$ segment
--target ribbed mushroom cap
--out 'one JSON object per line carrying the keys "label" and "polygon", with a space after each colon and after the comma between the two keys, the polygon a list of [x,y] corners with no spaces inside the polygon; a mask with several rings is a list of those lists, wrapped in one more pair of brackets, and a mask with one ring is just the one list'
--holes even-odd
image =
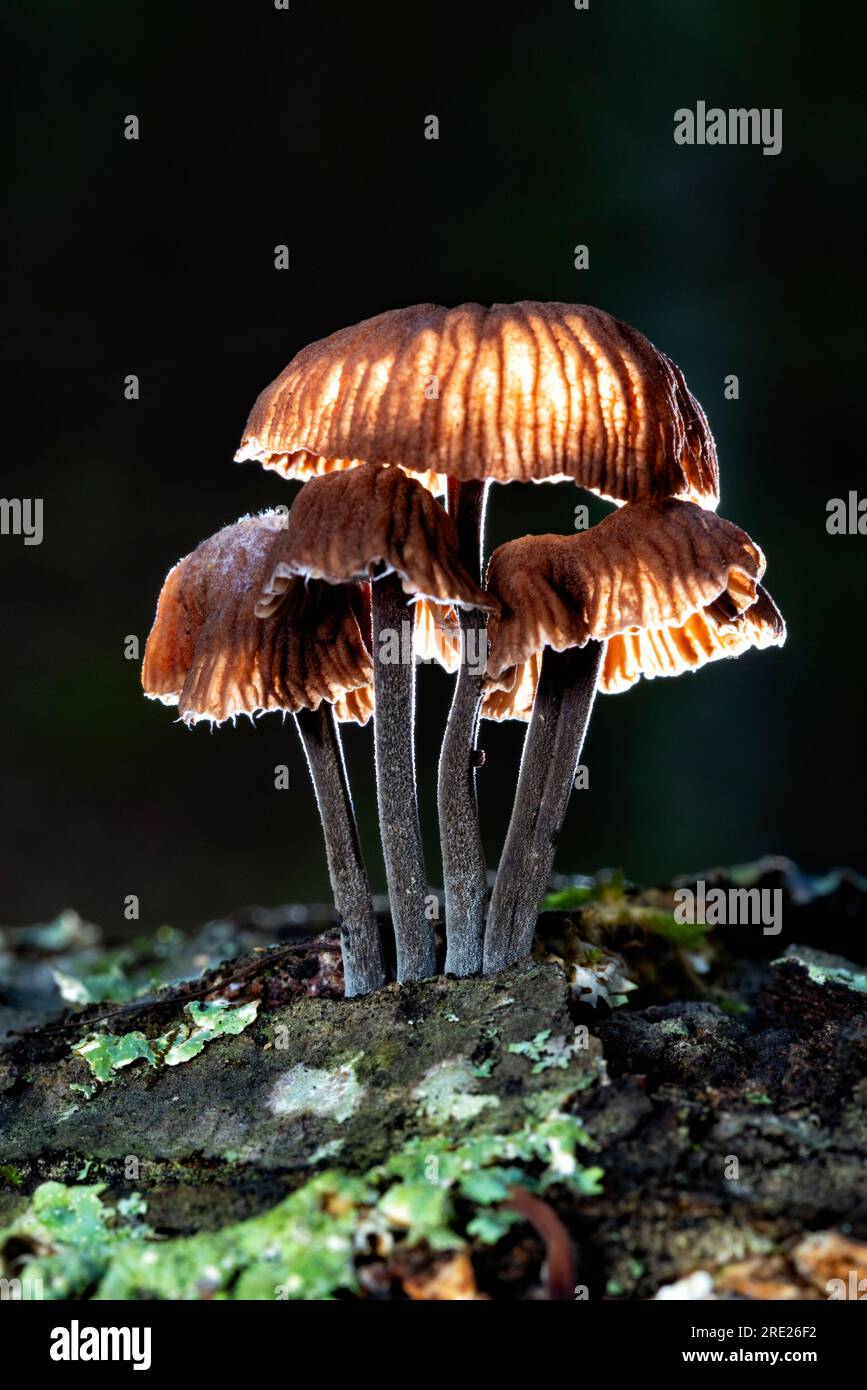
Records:
{"label": "ribbed mushroom cap", "polygon": [[586,306],[525,301],[488,308],[471,303],[448,309],[429,303],[383,313],[305,347],[259,396],[250,415],[236,459],[255,459],[295,477],[350,466],[357,460],[398,465],[421,475],[447,474],[461,481],[484,478],[505,482],[566,478],[618,502],[677,495],[713,508],[719,498],[715,446],[703,412],[676,365],[636,330],[602,311]]}
{"label": "ribbed mushroom cap", "polygon": [[[508,543],[493,553],[488,570],[488,588],[500,600],[501,612],[489,621],[488,682],[511,692],[517,679],[515,671],[548,646],[556,650],[659,629],[684,628],[690,618],[713,607],[710,623],[727,625],[756,604],[758,583],[765,569],[764,556],[747,534],[732,524],[689,503],[671,500],[630,504],[589,530],[573,536],[529,536]],[[697,663],[686,658],[690,643],[701,645],[698,633],[683,638],[678,649],[684,669]],[[668,664],[660,648],[658,675]]]}
{"label": "ribbed mushroom cap", "polygon": [[355,693],[372,685],[373,670],[369,644],[369,622],[361,586],[334,587],[297,581],[271,617],[263,621],[254,614],[258,596],[273,566],[271,551],[285,524],[285,514],[268,513],[239,520],[211,537],[173,567],[164,583],[145,653],[141,680],[147,696],[177,707],[185,723],[209,720],[218,723],[242,714],[317,708],[323,700],[338,704],[338,716],[364,723],[369,716],[368,697]]}
{"label": "ribbed mushroom cap", "polygon": [[405,592],[443,604],[490,609],[497,605],[471,577],[458,560],[458,542],[454,523],[430,492],[400,469],[369,463],[346,472],[334,473],[308,481],[295,498],[282,533],[276,540],[271,557],[273,563],[256,612],[265,617],[294,576],[321,579],[334,586],[367,579],[376,572],[397,573]]}
{"label": "ribbed mushroom cap", "polygon": [[786,636],[785,623],[772,597],[763,586],[758,585],[756,603],[733,617],[727,615],[724,605],[715,604],[691,616],[682,627],[666,627],[618,635],[608,641],[599,688],[604,693],[619,693],[628,689],[642,676],[648,679],[679,675],[721,658],[738,656],[750,648],[763,649],[784,644]]}
{"label": "ribbed mushroom cap", "polygon": [[[784,620],[767,590],[759,584],[756,603],[734,617],[727,616],[722,605],[714,604],[690,617],[682,627],[669,626],[615,635],[607,641],[598,688],[602,694],[617,694],[629,689],[643,676],[647,679],[676,676],[688,671],[696,671],[711,661],[740,655],[751,648],[761,649],[784,644],[786,636]],[[535,654],[507,675],[513,682],[510,690],[499,685],[487,691],[482,708],[482,717],[498,721],[509,719],[529,720],[540,673],[540,656]]]}

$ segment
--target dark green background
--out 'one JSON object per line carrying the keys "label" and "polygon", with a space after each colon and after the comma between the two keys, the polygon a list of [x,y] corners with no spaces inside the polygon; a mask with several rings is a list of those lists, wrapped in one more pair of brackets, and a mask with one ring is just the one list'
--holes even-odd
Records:
{"label": "dark green background", "polygon": [[[864,482],[863,224],[855,220],[866,138],[855,35],[843,9],[771,0],[592,0],[589,13],[557,2],[447,6],[291,0],[286,14],[266,0],[234,5],[89,3],[10,6],[11,171],[6,182],[13,334],[3,367],[10,406],[2,495],[45,498],[45,541],[40,549],[2,538],[4,825],[0,848],[0,920],[44,919],[67,904],[119,931],[125,894],[139,894],[144,925],[188,925],[246,903],[329,897],[313,802],[294,732],[272,715],[254,727],[188,731],[140,694],[138,665],[123,660],[124,636],[146,637],[163,574],[175,559],[236,515],[291,499],[295,487],[231,458],[253,398],[303,344],[369,314],[418,301],[553,299],[595,303],[634,323],[678,361],[712,421],[722,463],[722,514],[742,524],[767,551],[769,585],[790,624],[788,646],[598,702],[586,750],[592,789],[574,797],[557,864],[571,872],[616,864],[641,880],[782,851],[815,868],[846,860],[865,868],[862,606],[867,538],[826,536],[825,501]],[[783,107],[783,154],[769,159],[757,148],[678,148],[673,142],[673,110],[703,98],[709,105]],[[570,531],[578,492],[554,486],[494,489],[491,543],[533,529]],[[494,863],[507,820],[523,728],[484,725],[481,791],[485,833]],[[438,876],[432,788],[450,682],[431,669],[420,678],[419,770],[432,879]],[[350,730],[345,741],[372,877],[381,888],[369,731]],[[277,762],[290,764],[292,791],[273,790]],[[274,271],[273,246],[289,243],[292,269]],[[123,400],[123,377],[140,374],[141,401]],[[140,115],[141,141],[123,139],[124,115]],[[572,249],[588,243],[592,269],[576,272]],[[725,374],[740,376],[740,401],[723,400]],[[422,138],[428,113],[440,116],[439,142]]]}

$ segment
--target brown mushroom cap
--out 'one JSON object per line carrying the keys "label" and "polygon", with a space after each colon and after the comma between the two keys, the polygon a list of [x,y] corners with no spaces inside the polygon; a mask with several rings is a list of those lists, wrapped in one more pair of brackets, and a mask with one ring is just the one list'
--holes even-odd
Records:
{"label": "brown mushroom cap", "polygon": [[[683,629],[690,618],[714,606],[709,625],[724,626],[756,604],[758,583],[766,565],[760,549],[736,526],[689,503],[671,500],[629,504],[589,530],[573,536],[529,536],[504,544],[491,556],[487,586],[500,601],[501,613],[490,618],[488,681],[512,692],[516,681],[516,670],[548,646],[556,650],[659,629]],[[691,642],[701,645],[697,631],[680,642],[682,669],[696,663],[685,656]],[[672,663],[659,654],[659,674]],[[651,651],[654,642],[649,636],[644,646]]]}
{"label": "brown mushroom cap", "polygon": [[[709,662],[726,657],[735,657],[752,648],[760,649],[784,645],[786,634],[785,623],[771,596],[763,586],[758,585],[756,603],[735,617],[727,617],[717,603],[691,616],[681,628],[671,626],[615,635],[607,641],[598,690],[604,694],[616,694],[628,690],[643,676],[647,679],[680,675],[686,671],[696,671]],[[481,716],[498,721],[509,719],[529,720],[540,672],[540,656],[535,654],[515,669],[511,689],[497,685],[486,692]]]}
{"label": "brown mushroom cap", "polygon": [[257,611],[261,617],[271,612],[275,601],[296,575],[339,585],[367,579],[378,570],[397,573],[407,594],[419,595],[437,603],[491,609],[497,605],[471,577],[458,560],[458,541],[454,523],[430,492],[401,470],[369,463],[349,471],[334,473],[309,481],[297,495],[271,554],[272,564]]}
{"label": "brown mushroom cap", "polygon": [[486,478],[504,482],[567,478],[614,501],[676,496],[714,507],[719,497],[715,446],[703,412],[675,364],[632,327],[590,306],[527,301],[488,308],[470,303],[448,309],[429,303],[386,312],[305,347],[259,396],[250,415],[236,459],[256,459],[293,477],[352,466],[356,460],[401,466],[425,477],[447,474],[461,481]]}
{"label": "brown mushroom cap", "polygon": [[697,670],[709,662],[722,658],[738,656],[750,648],[760,649],[784,645],[786,634],[785,623],[771,596],[763,586],[758,585],[756,603],[731,618],[717,604],[691,616],[682,627],[668,627],[618,635],[608,641],[599,688],[604,692],[615,694],[627,690],[642,676],[648,679],[679,675],[688,670]]}
{"label": "brown mushroom cap", "polygon": [[243,519],[221,530],[176,564],[165,580],[145,654],[141,680],[147,696],[177,707],[185,723],[207,720],[219,723],[241,714],[318,708],[323,700],[336,704],[338,716],[364,723],[370,714],[369,696],[363,693],[372,685],[373,671],[369,643],[369,619],[361,586],[337,588],[298,580],[271,618],[263,620],[254,615],[258,595],[273,567],[271,551],[285,524],[285,514],[268,513]]}
{"label": "brown mushroom cap", "polygon": [[[257,461],[265,468],[277,472],[287,480],[303,482],[332,473],[346,471],[363,466],[365,460],[359,459],[325,458],[300,449],[290,453],[269,453],[252,446],[239,448],[234,457],[236,462]],[[447,489],[447,476],[431,470],[410,470],[419,483],[435,496],[445,496]]]}

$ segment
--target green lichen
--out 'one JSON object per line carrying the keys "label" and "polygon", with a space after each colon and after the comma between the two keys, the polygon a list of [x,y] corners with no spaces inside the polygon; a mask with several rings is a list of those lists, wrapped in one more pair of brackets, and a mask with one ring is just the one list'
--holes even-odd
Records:
{"label": "green lichen", "polygon": [[536,1034],[533,1039],[515,1042],[509,1045],[508,1052],[524,1056],[533,1062],[532,1074],[537,1075],[550,1068],[567,1069],[579,1046],[575,1039],[569,1040],[563,1035],[551,1037],[551,1030],[547,1029]]}
{"label": "green lichen", "polygon": [[619,956],[578,939],[576,943],[576,953],[570,967],[570,986],[578,1001],[595,1008],[601,999],[612,1009],[623,1006],[627,1001],[627,995],[639,987],[626,976],[625,966]]}
{"label": "green lichen", "polygon": [[497,1061],[496,1057],[489,1057],[473,1068],[472,1074],[479,1079],[486,1079],[490,1078]]}
{"label": "green lichen", "polygon": [[46,1299],[64,1299],[81,1294],[96,1284],[107,1268],[115,1252],[153,1234],[139,1218],[146,1208],[140,1198],[134,1214],[130,1208],[124,1213],[104,1204],[100,1196],[106,1185],[70,1186],[52,1181],[41,1184],[34,1192],[29,1205],[6,1230],[0,1230],[0,1271],[6,1273],[4,1253],[7,1245],[29,1245],[41,1253],[26,1261],[26,1276],[32,1282],[41,1281]]}
{"label": "green lichen", "polygon": [[411,1093],[413,1098],[418,1101],[421,1113],[436,1124],[447,1125],[453,1121],[464,1122],[475,1118],[485,1110],[499,1106],[499,1097],[491,1095],[477,1094],[478,1071],[463,1056],[443,1060],[429,1069]]}
{"label": "green lichen", "polygon": [[104,1002],[125,1002],[135,996],[138,987],[127,976],[126,972],[131,960],[129,953],[119,952],[105,955],[92,965],[83,963],[73,970],[52,967],[52,975],[62,998],[67,1002],[77,1005],[86,1005]]}
{"label": "green lichen", "polygon": [[492,1244],[523,1219],[507,1205],[515,1184],[539,1193],[560,1182],[581,1195],[600,1191],[601,1169],[581,1166],[578,1151],[594,1147],[577,1117],[556,1111],[511,1133],[476,1135],[462,1139],[416,1136],[386,1162],[359,1178],[333,1169],[311,1179],[267,1213],[209,1233],[158,1241],[141,1219],[146,1208],[138,1193],[111,1208],[102,1201],[103,1186],[71,1187],[49,1182],[37,1189],[27,1210],[0,1235],[0,1271],[5,1245],[14,1240],[19,1259],[22,1239],[44,1253],[25,1261],[27,1277],[42,1279],[47,1299],[93,1296],[98,1299],[162,1298],[167,1299],[327,1299],[357,1290],[355,1255],[375,1236],[379,1249],[425,1244],[434,1249],[458,1249],[472,1240]]}
{"label": "green lichen", "polygon": [[74,909],[65,909],[52,922],[20,927],[0,929],[0,944],[16,950],[24,949],[48,955],[55,954],[82,946],[93,946],[99,939],[100,934],[97,927],[83,920]]}
{"label": "green lichen", "polygon": [[185,1024],[179,1025],[163,1057],[165,1066],[174,1066],[186,1062],[201,1052],[208,1043],[221,1036],[237,1036],[255,1020],[258,1010],[258,1000],[232,1009],[223,999],[203,1004],[193,1002],[187,1005],[184,1011],[192,1022],[192,1028]]}
{"label": "green lichen", "polygon": [[760,1091],[746,1092],[745,1098],[748,1103],[756,1105],[772,1105],[774,1100],[764,1092]]}
{"label": "green lichen", "polygon": [[[72,1052],[86,1061],[96,1081],[104,1085],[113,1081],[117,1072],[136,1061],[144,1060],[152,1067],[179,1065],[198,1055],[208,1043],[221,1036],[239,1034],[255,1020],[258,1009],[258,1000],[233,1009],[223,1000],[202,1004],[194,1002],[184,1006],[188,1021],[179,1022],[164,1034],[154,1039],[148,1039],[142,1032],[134,1031],[122,1035],[94,1032],[72,1046]],[[73,1082],[70,1088],[82,1094],[88,1099],[95,1093],[95,1087]]]}
{"label": "green lichen", "polygon": [[783,959],[795,959],[806,966],[811,981],[821,985],[829,983],[839,985],[857,993],[867,994],[867,974],[859,971],[820,965],[810,961],[802,961],[798,955],[793,953]]}
{"label": "green lichen", "polygon": [[[142,1032],[133,1031],[124,1035],[105,1034],[92,1034],[72,1046],[72,1051],[86,1061],[93,1076],[102,1084],[114,1080],[114,1073],[137,1060],[146,1060],[151,1067],[157,1066],[157,1057],[154,1048]],[[76,1087],[83,1091],[84,1087]]]}
{"label": "green lichen", "polygon": [[374,1201],[376,1195],[363,1180],[328,1171],[314,1178],[267,1213],[216,1231],[145,1246],[128,1244],[112,1257],[95,1293],[98,1299],[128,1299],[143,1295],[172,1300],[205,1298],[249,1300],[330,1299],[339,1291],[352,1292],[357,1288],[352,1248],[359,1221],[359,1212]]}

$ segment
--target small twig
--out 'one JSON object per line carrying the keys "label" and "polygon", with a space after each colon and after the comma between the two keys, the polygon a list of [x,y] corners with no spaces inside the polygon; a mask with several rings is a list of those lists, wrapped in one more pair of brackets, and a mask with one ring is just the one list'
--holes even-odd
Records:
{"label": "small twig", "polygon": [[[205,976],[196,981],[182,982],[175,986],[168,984],[162,988],[173,991],[168,997],[153,994],[141,999],[127,1002],[94,1017],[81,1014],[41,1026],[40,1033],[64,1033],[85,1026],[89,1027],[106,1021],[133,1017],[140,1013],[176,1005],[179,1001],[203,998],[217,989],[254,978],[266,968],[270,969],[294,953],[310,949],[313,938],[305,942],[293,943],[267,949],[266,954],[245,962],[225,975],[220,973],[225,961],[216,966]],[[340,952],[340,942],[321,942],[315,949],[324,952]]]}
{"label": "small twig", "polygon": [[565,1226],[553,1208],[545,1201],[529,1193],[525,1188],[514,1186],[510,1190],[510,1206],[521,1214],[533,1227],[544,1243],[546,1255],[546,1270],[548,1298],[553,1301],[565,1301],[574,1299],[576,1277],[576,1265],[574,1245]]}

